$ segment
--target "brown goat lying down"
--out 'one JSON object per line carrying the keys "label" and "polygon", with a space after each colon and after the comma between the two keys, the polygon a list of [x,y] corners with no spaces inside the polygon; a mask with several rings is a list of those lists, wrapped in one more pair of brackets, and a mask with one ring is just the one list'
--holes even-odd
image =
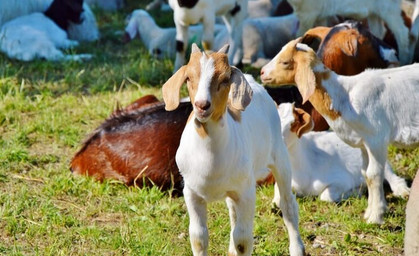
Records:
{"label": "brown goat lying down", "polygon": [[128,185],[148,186],[155,185],[164,191],[173,188],[174,194],[180,194],[183,186],[181,177],[175,162],[175,154],[179,145],[181,135],[192,107],[190,102],[182,103],[175,111],[167,112],[164,108],[164,103],[159,102],[155,97],[150,95],[139,99],[124,109],[116,111],[97,128],[84,143],[82,147],[72,160],[71,165],[71,171],[76,174],[92,176],[101,181],[105,179],[117,179]]}
{"label": "brown goat lying down", "polygon": [[[353,75],[358,74],[368,68],[385,68],[398,63],[394,50],[377,38],[365,27],[360,22],[352,21],[347,21],[332,27],[318,27],[308,30],[303,37],[302,42],[317,50],[317,54],[321,59],[324,65],[340,75]],[[278,104],[285,102],[296,102],[296,107],[301,108],[311,115],[315,124],[314,131],[320,131],[327,130],[329,127],[327,123],[308,101],[302,105],[302,98],[298,91],[292,87],[280,88],[268,87],[268,92]]]}

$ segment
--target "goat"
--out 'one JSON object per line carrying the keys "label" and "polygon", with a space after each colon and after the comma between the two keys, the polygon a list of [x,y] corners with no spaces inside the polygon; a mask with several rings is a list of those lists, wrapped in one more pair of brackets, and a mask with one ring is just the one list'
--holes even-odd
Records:
{"label": "goat", "polygon": [[383,20],[394,34],[398,45],[398,51],[400,60],[402,64],[407,64],[411,62],[412,56],[412,47],[409,41],[409,30],[404,24],[404,22],[400,14],[401,12],[401,0],[370,0],[366,1],[362,0],[307,0],[289,0],[289,1],[300,21],[300,27],[297,36],[300,36],[314,25],[315,21],[329,17],[329,16],[340,15],[357,19],[369,18],[369,26],[378,29],[371,29],[375,35],[380,37],[382,33],[377,30],[383,30],[382,26],[378,19]]}
{"label": "goat", "polygon": [[[128,23],[125,29],[125,37],[124,41],[127,42],[133,39],[138,35],[148,50],[150,54],[158,58],[162,58],[166,57],[173,58],[176,54],[175,43],[176,45],[176,28],[162,28],[158,26],[148,12],[141,9],[137,9],[130,15]],[[201,41],[203,29],[204,28],[200,25],[189,27],[189,40]],[[221,25],[215,25],[214,33],[220,33],[225,27]]]}
{"label": "goat", "polygon": [[114,179],[119,180],[128,185],[136,185],[140,187],[153,185],[158,187],[163,191],[171,189],[174,195],[181,195],[183,186],[183,182],[175,162],[175,154],[178,147],[181,135],[192,107],[189,102],[182,102],[176,111],[169,112],[165,111],[163,103],[158,101],[154,96],[145,96],[134,102],[124,109],[115,111],[112,115],[95,130],[83,144],[82,148],[76,153],[71,162],[71,171],[75,174],[92,176],[101,181],[105,179]]}
{"label": "goat", "polygon": [[[63,4],[61,0],[55,0],[47,10],[43,13],[34,13],[27,15],[18,17],[5,23],[0,29],[0,50],[6,53],[9,57],[24,61],[30,61],[37,58],[42,58],[53,61],[62,60],[74,60],[91,59],[91,54],[68,55],[64,55],[60,49],[67,49],[78,45],[78,41],[69,40],[66,31],[71,21],[74,24],[81,23],[82,1],[75,1],[72,5]],[[58,7],[63,13],[59,18],[55,11]]]}
{"label": "goat", "polygon": [[[36,12],[45,12],[48,8],[50,12],[50,16],[54,15],[58,23],[66,22],[70,20],[67,16],[73,12],[70,11],[72,7],[78,8],[80,0],[75,1],[71,0],[20,0],[18,1],[0,1],[0,27],[6,22],[21,16],[24,16]],[[99,37],[99,32],[93,12],[86,3],[83,3],[82,8],[83,8],[80,19],[81,23],[75,22],[70,22],[66,30],[70,39],[80,41],[96,41]],[[52,6],[53,1],[56,3]]]}
{"label": "goat", "polygon": [[398,61],[395,50],[391,48],[382,41],[376,37],[364,26],[360,22],[354,21],[346,21],[331,27],[317,27],[309,30],[303,35],[302,43],[309,45],[313,49],[317,49],[317,54],[326,67],[341,75],[353,75],[358,74],[368,68],[386,68],[392,66],[398,66]]}
{"label": "goat", "polygon": [[411,189],[411,194],[406,206],[406,214],[405,231],[404,246],[404,250],[405,256],[414,256],[419,254],[419,210],[418,212],[419,206],[419,169],[413,181]]}
{"label": "goat", "polygon": [[263,83],[279,85],[288,84],[296,85],[302,95],[303,103],[309,100],[317,111],[324,117],[331,127],[342,140],[351,146],[361,148],[363,162],[362,171],[365,176],[368,187],[368,206],[364,216],[369,223],[383,223],[383,215],[387,207],[383,189],[384,168],[387,158],[387,147],[390,143],[400,147],[414,147],[419,145],[419,112],[415,110],[419,97],[419,91],[416,85],[419,81],[419,64],[414,64],[398,68],[369,70],[354,76],[341,76],[328,69],[320,60],[312,49],[306,45],[301,43],[301,37],[286,44],[275,58],[260,70]]}
{"label": "goat", "polygon": [[181,0],[169,0],[169,5],[174,11],[174,21],[176,28],[176,58],[174,66],[175,71],[179,69],[185,62],[185,53],[187,48],[188,32],[188,26],[199,22],[203,23],[204,30],[202,40],[202,44],[205,50],[212,50],[214,39],[214,26],[216,16],[222,16],[228,30],[230,38],[229,42],[231,46],[231,50],[229,53],[229,61],[235,65],[240,64],[243,55],[242,48],[242,32],[243,22],[246,17],[248,0],[195,0],[191,1]]}
{"label": "goat", "polygon": [[202,53],[194,43],[189,63],[181,67],[162,87],[163,98],[168,111],[178,108],[180,88],[186,82],[193,107],[193,111],[184,129],[176,156],[176,162],[184,179],[184,187],[183,192],[190,219],[189,232],[193,255],[206,255],[208,246],[208,236],[206,211],[207,203],[225,198],[230,212],[231,229],[229,255],[250,255],[253,247],[253,238],[252,233],[256,191],[256,181],[268,175],[270,168],[276,180],[274,202],[281,207],[290,238],[290,255],[304,255],[304,247],[298,229],[298,207],[291,189],[291,171],[286,148],[280,135],[280,123],[275,104],[261,85],[257,84],[251,76],[245,78],[239,69],[230,66],[227,58],[228,44],[217,52],[209,55]]}
{"label": "goat", "polygon": [[[295,15],[291,14],[286,16],[276,17],[249,18],[244,21],[242,38],[243,42],[243,57],[242,62],[245,64],[250,64],[254,67],[259,68],[268,63],[287,42],[295,38],[298,27],[298,19]],[[214,48],[218,49],[227,43],[229,39],[228,33],[226,29],[216,34]]]}
{"label": "goat", "polygon": [[[295,108],[293,103],[284,103],[278,106],[278,111],[281,121],[281,129],[284,140],[289,152],[292,169],[292,189],[300,196],[320,196],[320,200],[332,202],[337,202],[353,194],[358,195],[362,192],[366,185],[365,180],[361,172],[361,151],[346,144],[333,131],[312,132],[313,122],[310,115],[302,109]],[[409,195],[409,189],[404,179],[399,177],[393,173],[389,163],[385,164],[384,176],[395,195],[404,197]]]}

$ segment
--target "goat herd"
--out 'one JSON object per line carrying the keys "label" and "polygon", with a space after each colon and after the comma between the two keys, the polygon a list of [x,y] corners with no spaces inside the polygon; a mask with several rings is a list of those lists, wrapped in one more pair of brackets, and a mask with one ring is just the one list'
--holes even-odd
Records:
{"label": "goat herd", "polygon": [[[336,202],[368,189],[368,205],[364,216],[367,222],[381,224],[387,208],[383,186],[385,179],[396,196],[410,197],[407,205],[405,255],[419,255],[419,177],[414,180],[411,193],[404,179],[394,173],[387,158],[387,149],[390,144],[400,147],[414,147],[419,145],[419,112],[416,105],[419,100],[419,64],[410,64],[418,60],[419,4],[400,0],[231,0],[169,0],[176,28],[160,28],[146,10],[135,10],[129,18],[125,29],[127,41],[139,36],[150,54],[158,58],[175,58],[175,72],[162,87],[163,103],[151,95],[143,97],[123,109],[118,109],[93,132],[73,158],[71,168],[73,173],[92,176],[100,180],[111,178],[140,186],[154,186],[184,196],[190,218],[189,231],[193,255],[206,255],[208,246],[206,207],[209,202],[225,199],[230,212],[231,228],[229,255],[250,255],[253,247],[253,220],[255,208],[256,184],[275,184],[274,203],[281,208],[289,236],[291,255],[304,255],[305,251],[299,232],[298,208],[293,191],[299,196],[314,195],[325,201]],[[77,46],[78,42],[96,40],[99,34],[93,14],[83,0],[23,0],[25,1],[0,1],[0,49],[11,58],[27,61],[37,58],[52,60],[79,60],[91,58],[90,54],[66,55],[59,49]],[[244,63],[260,69],[260,79],[263,84],[273,86],[266,90],[250,75],[243,74],[239,67]],[[185,61],[188,43],[194,39],[202,43],[203,52],[193,43],[189,61]],[[180,88],[186,83],[189,94],[189,99],[180,99]],[[161,0],[155,0],[147,7],[151,8],[166,4]],[[119,6],[123,1],[104,1]],[[225,24],[217,20],[220,15]]]}

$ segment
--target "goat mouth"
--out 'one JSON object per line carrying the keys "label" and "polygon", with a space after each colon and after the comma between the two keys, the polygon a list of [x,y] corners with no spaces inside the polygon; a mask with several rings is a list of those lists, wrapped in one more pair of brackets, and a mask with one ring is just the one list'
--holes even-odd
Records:
{"label": "goat mouth", "polygon": [[211,116],[212,112],[207,110],[198,109],[195,111],[195,115],[197,119],[201,122],[203,122],[207,121],[210,116]]}
{"label": "goat mouth", "polygon": [[273,79],[269,77],[261,77],[261,80],[263,84],[271,84],[273,81]]}

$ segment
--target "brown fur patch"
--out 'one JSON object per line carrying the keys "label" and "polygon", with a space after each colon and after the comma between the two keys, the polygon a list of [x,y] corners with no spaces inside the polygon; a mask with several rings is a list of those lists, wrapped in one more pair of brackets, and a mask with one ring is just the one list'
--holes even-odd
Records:
{"label": "brown fur patch", "polygon": [[335,120],[341,116],[341,114],[337,111],[333,109],[332,110],[331,104],[332,106],[332,101],[329,95],[321,83],[323,79],[330,76],[330,75],[327,71],[327,75],[323,73],[317,73],[315,74],[316,78],[316,87],[315,91],[311,97],[310,96],[310,101],[314,107],[320,114],[324,116],[328,116],[330,119]]}
{"label": "brown fur patch", "polygon": [[204,124],[200,122],[196,119],[194,119],[195,124],[195,128],[198,134],[201,138],[204,138],[208,136],[208,133],[207,129],[206,124]]}
{"label": "brown fur patch", "polygon": [[238,110],[228,105],[227,108],[227,110],[230,115],[233,119],[235,121],[240,123],[241,121],[241,111]]}
{"label": "brown fur patch", "polygon": [[237,202],[239,201],[239,197],[237,193],[233,191],[228,191],[227,194],[227,196],[233,200],[233,201]]}

